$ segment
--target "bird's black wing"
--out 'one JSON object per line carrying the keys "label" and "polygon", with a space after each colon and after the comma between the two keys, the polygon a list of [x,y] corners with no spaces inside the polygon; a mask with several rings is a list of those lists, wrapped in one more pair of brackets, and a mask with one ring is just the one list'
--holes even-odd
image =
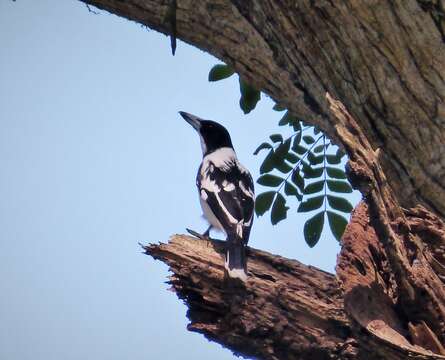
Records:
{"label": "bird's black wing", "polygon": [[246,169],[235,160],[230,165],[223,168],[218,168],[211,163],[198,174],[197,183],[200,193],[201,199],[207,203],[226,233],[237,233],[247,244],[253,219],[254,203],[254,187],[252,177]]}

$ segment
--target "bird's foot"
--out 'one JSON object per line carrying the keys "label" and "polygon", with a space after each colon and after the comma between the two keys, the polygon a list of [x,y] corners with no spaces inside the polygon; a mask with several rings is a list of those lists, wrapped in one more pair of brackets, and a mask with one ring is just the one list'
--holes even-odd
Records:
{"label": "bird's foot", "polygon": [[198,238],[202,240],[211,240],[209,236],[209,229],[205,232],[202,234],[199,233],[193,230],[186,228],[186,231],[193,236]]}

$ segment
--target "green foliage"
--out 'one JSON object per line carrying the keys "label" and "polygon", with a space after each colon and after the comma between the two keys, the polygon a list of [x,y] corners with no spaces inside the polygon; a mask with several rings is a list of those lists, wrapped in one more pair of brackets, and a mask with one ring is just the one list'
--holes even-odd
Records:
{"label": "green foliage", "polygon": [[[290,127],[294,133],[286,138],[280,133],[270,134],[270,140],[259,145],[253,155],[257,155],[264,150],[264,159],[260,167],[260,176],[257,181],[258,184],[275,189],[266,191],[257,195],[255,203],[255,213],[260,217],[270,210],[271,222],[274,225],[287,218],[288,202],[297,200],[298,205],[297,212],[317,212],[305,222],[303,230],[305,240],[310,247],[315,246],[319,240],[325,224],[325,219],[327,215],[330,230],[336,239],[340,240],[347,224],[346,218],[338,212],[349,214],[352,210],[350,202],[337,194],[352,193],[352,188],[347,180],[342,160],[345,155],[340,149],[333,145],[319,129],[308,125],[296,118],[282,104],[276,104],[272,110],[284,113],[278,123],[280,127]],[[240,91],[241,95],[239,103],[242,111],[246,114],[253,110],[261,98],[261,93],[239,77]],[[220,64],[213,67],[209,74],[209,81],[216,81],[230,77],[235,72],[228,65]]]}
{"label": "green foliage", "polygon": [[268,143],[265,142],[263,143],[255,150],[254,155],[257,155],[261,150],[266,149],[270,149],[274,148]]}
{"label": "green foliage", "polygon": [[324,202],[324,198],[322,194],[318,196],[312,197],[303,202],[301,202],[299,206],[297,211],[300,212],[307,212],[318,209],[322,206]]}
{"label": "green foliage", "polygon": [[304,194],[307,195],[320,192],[324,187],[324,181],[322,180],[318,181],[316,181],[311,183],[306,186],[304,190]]}
{"label": "green foliage", "polygon": [[346,175],[343,169],[331,167],[327,167],[326,170],[328,175],[333,178],[338,179],[346,179]]}
{"label": "green foliage", "polygon": [[167,11],[163,21],[170,29],[170,38],[172,54],[174,57],[176,49],[177,45],[177,28],[176,19],[177,1],[175,0],[170,0],[169,2]]}
{"label": "green foliage", "polygon": [[307,221],[304,226],[304,236],[307,243],[310,247],[314,247],[319,240],[323,229],[324,223],[324,213],[325,212],[321,211]]}
{"label": "green foliage", "polygon": [[282,111],[286,110],[286,108],[278,104],[275,104],[273,108],[273,110],[278,111]]}
{"label": "green foliage", "polygon": [[329,180],[327,181],[328,189],[333,192],[346,193],[350,193],[353,191],[352,188],[349,183],[345,181]]}
{"label": "green foliage", "polygon": [[239,103],[241,108],[245,114],[247,114],[255,108],[261,96],[260,92],[248,84],[240,78],[239,80],[241,97]]}
{"label": "green foliage", "polygon": [[[240,94],[240,98],[239,103],[240,107],[243,111],[246,114],[252,111],[256,106],[261,97],[261,93],[242,79],[239,77]],[[229,65],[223,64],[218,64],[213,66],[209,73],[208,80],[212,82],[222,80],[228,78],[234,74],[234,70]]]}
{"label": "green foliage", "polygon": [[290,208],[286,206],[286,200],[282,194],[279,193],[278,192],[274,203],[272,207],[271,216],[271,221],[274,226],[276,224],[287,217],[287,210]]}
{"label": "green foliage", "polygon": [[353,208],[349,201],[343,198],[330,195],[327,195],[328,202],[331,207],[336,210],[344,212],[349,213],[351,212]]}
{"label": "green foliage", "polygon": [[283,181],[284,180],[280,177],[270,174],[266,174],[261,176],[260,177],[257,181],[258,184],[265,186],[272,187],[276,187],[280,185]]}
{"label": "green foliage", "polygon": [[[256,214],[261,216],[271,209],[271,221],[274,225],[286,218],[289,207],[285,203],[295,197],[299,205],[296,211],[304,213],[317,212],[306,221],[303,230],[305,240],[310,247],[314,247],[319,240],[325,224],[325,219],[327,215],[330,230],[336,239],[340,240],[348,221],[336,211],[350,214],[352,207],[348,200],[332,194],[342,194],[352,192],[352,188],[347,181],[342,161],[343,153],[334,147],[323,133],[318,135],[313,127],[305,126],[300,121],[298,126],[293,118],[287,111],[279,122],[280,126],[287,125],[298,130],[286,139],[279,133],[270,135],[270,142],[264,142],[256,149],[255,154],[264,149],[269,150],[260,168],[261,177],[256,181],[261,185],[276,189],[273,191],[268,191],[257,196]],[[275,170],[284,175],[280,176],[274,175]],[[283,189],[287,199],[281,193]]]}
{"label": "green foliage", "polygon": [[228,65],[224,64],[217,64],[211,69],[208,76],[208,80],[212,82],[214,81],[218,81],[229,77],[234,74],[234,70]]}
{"label": "green foliage", "polygon": [[255,204],[255,212],[260,216],[264,214],[265,212],[269,210],[275,197],[276,193],[275,191],[269,191],[262,193],[256,197]]}
{"label": "green foliage", "polygon": [[327,211],[328,219],[331,231],[339,242],[340,240],[342,235],[346,227],[347,223],[346,219],[342,216],[336,213],[331,211]]}
{"label": "green foliage", "polygon": [[273,134],[269,136],[271,137],[269,138],[273,141],[272,142],[276,143],[277,142],[283,142],[283,138],[282,135],[278,134]]}
{"label": "green foliage", "polygon": [[[261,177],[256,181],[261,185],[275,188],[275,191],[268,191],[256,197],[260,202],[256,209],[257,216],[263,216],[272,206],[271,221],[274,225],[285,219],[289,208],[285,203],[293,198],[299,203],[297,211],[304,213],[317,212],[306,221],[303,230],[304,238],[310,247],[315,246],[320,239],[325,223],[326,216],[332,233],[337,240],[341,238],[348,222],[339,212],[350,213],[353,206],[345,199],[334,194],[352,193],[352,188],[347,180],[342,161],[344,153],[333,145],[326,137],[313,127],[307,126],[302,122],[296,120],[287,110],[278,123],[279,126],[291,126],[294,132],[287,139],[278,133],[270,135],[270,142],[263,142],[255,152],[256,156],[260,150],[267,149],[267,153],[260,168]],[[282,111],[281,107],[275,105],[273,110]],[[274,175],[275,170],[285,176]],[[287,199],[281,193],[283,189]],[[267,194],[267,203],[263,194]],[[272,201],[276,199],[273,207]]]}

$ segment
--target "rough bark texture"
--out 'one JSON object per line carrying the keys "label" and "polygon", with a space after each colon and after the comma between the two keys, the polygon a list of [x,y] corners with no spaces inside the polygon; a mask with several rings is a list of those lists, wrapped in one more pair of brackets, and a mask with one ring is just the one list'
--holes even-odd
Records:
{"label": "rough bark texture", "polygon": [[151,245],[145,248],[148,254],[167,263],[174,274],[169,278],[173,288],[189,307],[188,316],[191,321],[189,330],[200,332],[210,339],[221,342],[239,354],[267,359],[317,359],[346,358],[355,351],[348,338],[350,332],[348,320],[343,310],[343,300],[335,276],[310,266],[306,266],[295,260],[290,260],[258,250],[249,249],[249,279],[246,287],[231,287],[224,279],[223,241],[209,242],[181,235],[174,235],[167,244]]}
{"label": "rough bark texture", "polygon": [[[357,356],[375,347],[383,358],[436,358],[445,353],[445,227],[443,221],[445,214],[445,53],[444,0],[301,0],[297,1],[275,0],[254,1],[250,0],[177,0],[176,23],[177,36],[231,64],[244,79],[268,94],[298,117],[320,128],[348,153],[350,160],[348,166],[349,177],[354,186],[364,194],[364,201],[354,212],[352,222],[344,236],[337,272],[344,313]],[[171,25],[165,18],[170,0],[82,0],[87,3],[144,24],[168,35]],[[240,348],[215,329],[212,338],[247,354],[259,354],[265,358],[303,357],[306,350],[313,351],[304,335],[289,344],[286,349],[269,356],[266,351],[251,349],[244,343]],[[335,337],[325,340],[338,345],[316,348],[329,359],[338,355],[345,338],[334,332]],[[175,283],[186,286],[195,272],[190,272],[188,276],[179,276]],[[254,293],[261,284],[252,279],[248,291]],[[291,349],[296,342],[303,344],[294,353]]]}
{"label": "rough bark texture", "polygon": [[[341,254],[338,272],[340,276],[351,279],[343,289],[339,287],[338,280],[335,276],[311,266],[252,248],[248,252],[248,280],[245,287],[232,287],[224,277],[224,243],[218,240],[206,241],[183,235],[173,235],[167,244],[154,244],[144,247],[146,253],[166,263],[173,274],[169,277],[172,289],[188,306],[189,330],[198,332],[230,348],[238,355],[263,359],[301,359],[306,360],[343,359],[445,359],[445,357],[431,352],[406,340],[406,330],[398,318],[390,289],[385,287],[389,280],[378,277],[387,275],[388,268],[376,235],[370,223],[367,205],[362,202],[358,207],[344,237],[344,248],[349,255]],[[356,256],[355,250],[365,252],[372,262],[362,264],[360,258],[348,260],[347,256]],[[419,337],[426,335],[423,329],[418,329]]]}

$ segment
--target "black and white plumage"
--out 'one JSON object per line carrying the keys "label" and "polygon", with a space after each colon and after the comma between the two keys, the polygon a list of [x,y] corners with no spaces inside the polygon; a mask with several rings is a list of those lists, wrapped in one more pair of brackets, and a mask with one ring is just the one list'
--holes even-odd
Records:
{"label": "black and white plumage", "polygon": [[180,112],[181,116],[200,134],[203,157],[196,179],[201,205],[204,216],[211,225],[205,234],[213,227],[223,231],[227,236],[227,246],[225,268],[229,277],[245,281],[247,277],[247,265],[245,251],[245,247],[248,241],[253,220],[254,206],[254,186],[250,173],[238,160],[233,147],[229,133],[223,126],[213,121],[205,120],[184,112]]}

